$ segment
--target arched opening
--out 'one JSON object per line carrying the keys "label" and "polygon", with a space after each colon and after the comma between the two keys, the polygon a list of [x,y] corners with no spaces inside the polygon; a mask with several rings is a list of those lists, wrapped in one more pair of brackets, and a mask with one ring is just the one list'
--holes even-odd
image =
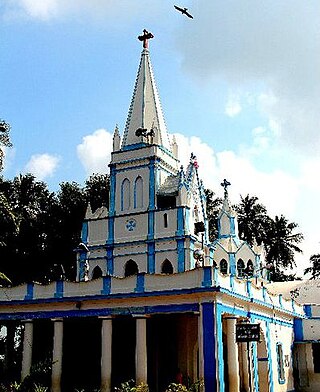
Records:
{"label": "arched opening", "polygon": [[223,258],[220,262],[220,273],[226,275],[228,272],[228,262],[224,259]]}
{"label": "arched opening", "polygon": [[161,273],[166,274],[173,274],[173,267],[171,263],[168,259],[165,259],[163,263],[162,262]]}
{"label": "arched opening", "polygon": [[101,277],[102,277],[102,271],[100,267],[98,266],[97,266],[93,269],[92,278],[93,279],[97,279]]}
{"label": "arched opening", "polygon": [[121,210],[124,211],[128,210],[130,207],[130,182],[127,178],[123,180],[121,187]]}
{"label": "arched opening", "polygon": [[245,265],[242,259],[239,259],[237,262],[237,276],[239,277],[243,277],[244,275],[245,269]]}
{"label": "arched opening", "polygon": [[248,277],[252,277],[254,272],[254,267],[253,263],[251,259],[249,259],[247,263],[246,272],[246,273]]}
{"label": "arched opening", "polygon": [[135,181],[134,190],[134,208],[142,208],[143,206],[143,181],[141,177],[139,176],[138,176]]}
{"label": "arched opening", "polygon": [[125,272],[124,276],[126,277],[138,274],[138,272],[139,272],[137,263],[131,259],[126,263],[125,268]]}

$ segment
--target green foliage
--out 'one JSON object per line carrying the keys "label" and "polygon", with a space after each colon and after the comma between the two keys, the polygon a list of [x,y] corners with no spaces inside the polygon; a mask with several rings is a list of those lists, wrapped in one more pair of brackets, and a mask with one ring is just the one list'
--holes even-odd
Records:
{"label": "green foliage", "polygon": [[[296,275],[286,272],[295,266],[295,255],[302,252],[299,246],[303,239],[303,234],[295,231],[299,228],[296,223],[290,222],[283,215],[272,218],[268,215],[266,207],[260,203],[257,197],[247,195],[244,197],[241,196],[240,204],[233,206],[237,213],[238,221],[239,237],[247,242],[252,246],[255,242],[259,244],[263,244],[266,254],[266,260],[268,264],[272,266],[270,273],[270,279],[273,281],[284,281],[297,279]],[[217,229],[213,221],[216,222],[221,206],[221,200],[214,198],[214,194],[211,190],[206,190],[207,200],[207,213],[209,221],[209,233],[211,241],[217,237]]]}
{"label": "green foliage", "polygon": [[217,222],[218,214],[221,208],[222,203],[222,199],[220,198],[215,198],[215,196],[214,192],[209,189],[205,189],[206,201],[206,208],[207,216],[209,224],[209,235],[210,241],[212,241],[216,238],[217,238],[218,233]]}
{"label": "green foliage", "polygon": [[119,387],[115,387],[114,390],[114,392],[149,392],[149,388],[147,384],[143,383],[136,385],[134,380],[132,378],[131,380],[121,383]]}
{"label": "green foliage", "polygon": [[[108,205],[109,180],[107,175],[97,174],[92,175],[83,188],[75,182],[65,182],[60,184],[59,192],[50,192],[44,182],[38,181],[30,174],[16,176],[13,180],[5,180],[0,177],[0,244],[2,256],[0,262],[0,270],[5,276],[10,277],[14,285],[30,281],[36,281],[43,283],[62,278],[74,280],[76,273],[76,260],[74,250],[80,241],[80,235],[83,221],[88,201],[93,205],[94,209]],[[15,260],[9,264],[7,260]],[[62,264],[57,265],[57,261]]]}
{"label": "green foliage", "polygon": [[166,391],[164,392],[188,392],[188,390],[186,386],[181,384],[175,383],[170,383],[166,389]]}
{"label": "green foliage", "polygon": [[304,274],[311,274],[311,278],[309,279],[316,279],[320,278],[320,254],[315,254],[310,257],[310,261],[312,265],[304,270]]}

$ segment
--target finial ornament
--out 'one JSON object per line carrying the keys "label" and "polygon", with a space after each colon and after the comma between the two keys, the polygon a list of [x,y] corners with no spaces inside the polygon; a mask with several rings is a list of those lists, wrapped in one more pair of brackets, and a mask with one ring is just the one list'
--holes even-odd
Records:
{"label": "finial ornament", "polygon": [[143,48],[148,48],[148,40],[154,38],[154,37],[152,33],[147,31],[145,28],[143,31],[143,35],[138,36],[138,39],[141,41],[143,41]]}
{"label": "finial ornament", "polygon": [[227,198],[228,196],[228,194],[227,187],[231,185],[231,183],[225,179],[224,179],[222,183],[221,182],[221,186],[224,188],[224,198]]}

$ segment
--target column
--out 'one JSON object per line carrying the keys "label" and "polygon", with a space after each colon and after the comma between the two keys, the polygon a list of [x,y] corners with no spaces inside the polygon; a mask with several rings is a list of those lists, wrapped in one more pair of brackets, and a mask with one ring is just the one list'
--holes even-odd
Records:
{"label": "column", "polygon": [[138,315],[136,319],[136,382],[138,386],[141,383],[147,383],[147,352],[146,329],[146,316],[142,316]]}
{"label": "column", "polygon": [[111,388],[112,363],[112,317],[102,318],[102,327],[101,332],[102,336],[101,343],[101,392],[110,392]]}
{"label": "column", "polygon": [[52,365],[51,388],[51,392],[61,392],[61,380],[62,368],[63,346],[63,319],[54,319],[54,327],[53,350]]}
{"label": "column", "polygon": [[227,343],[228,365],[228,372],[229,388],[229,392],[238,392],[240,383],[239,370],[238,344],[236,342],[236,323],[237,319],[234,317],[226,317],[227,329]]}
{"label": "column", "polygon": [[21,380],[23,380],[28,374],[29,376],[31,368],[32,362],[32,357],[33,335],[33,324],[32,320],[26,320],[24,323],[24,328],[23,349],[22,361]]}

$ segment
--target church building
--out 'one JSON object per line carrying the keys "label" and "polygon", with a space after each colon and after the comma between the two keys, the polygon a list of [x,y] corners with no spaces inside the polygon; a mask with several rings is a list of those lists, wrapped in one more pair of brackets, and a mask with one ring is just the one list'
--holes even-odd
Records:
{"label": "church building", "polygon": [[81,242],[77,248],[77,281],[57,281],[43,286],[32,281],[18,287],[0,288],[0,321],[8,336],[14,336],[14,331],[21,326],[23,330],[23,346],[20,370],[22,380],[30,373],[33,364],[49,358],[52,363],[51,386],[53,392],[70,392],[76,389],[109,391],[132,378],[138,384],[147,383],[151,392],[164,392],[170,383],[177,382],[177,372],[182,372],[182,383],[188,387],[201,380],[204,392],[274,392],[295,391],[292,349],[302,320],[308,318],[301,303],[268,289],[267,270],[261,246],[251,246],[238,237],[237,216],[229,200],[227,179],[222,182],[223,202],[218,218],[218,236],[212,244],[209,239],[204,186],[199,176],[197,158],[191,153],[188,167],[181,167],[179,160],[180,151],[174,138],[167,131],[151,64],[148,42],[153,35],[145,30],[139,38],[143,46],[132,98],[123,134],[116,127],[113,138],[113,149],[110,165],[110,184],[109,209],[103,207],[94,211],[88,206],[82,227]]}

